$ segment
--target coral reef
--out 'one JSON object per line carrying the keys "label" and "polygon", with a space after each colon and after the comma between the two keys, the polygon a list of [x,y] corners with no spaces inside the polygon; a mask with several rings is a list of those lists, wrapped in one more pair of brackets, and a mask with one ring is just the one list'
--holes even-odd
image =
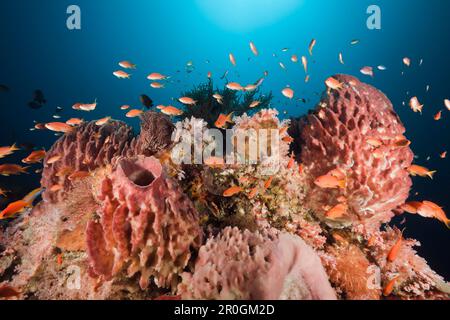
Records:
{"label": "coral reef", "polygon": [[[134,135],[132,128],[120,121],[110,121],[99,127],[94,121],[88,123],[82,124],[60,138],[47,153],[44,162],[44,169],[42,175],[41,184],[46,190],[43,195],[45,200],[54,203],[63,201],[67,194],[72,188],[72,182],[71,175],[82,172],[86,173],[111,163],[113,158],[122,154],[127,148]],[[51,159],[58,159],[55,161],[48,161]]]}
{"label": "coral reef", "polygon": [[[300,158],[305,170],[307,178],[309,206],[315,210],[318,215],[324,215],[327,207],[332,207],[339,203],[338,198],[345,197],[348,209],[343,219],[355,224],[362,223],[369,229],[377,230],[382,222],[388,222],[392,216],[392,211],[404,203],[408,196],[412,183],[407,170],[413,159],[413,154],[409,147],[409,143],[404,136],[405,129],[390,102],[383,93],[351,76],[338,75],[334,77],[343,87],[336,90],[328,89],[318,106],[300,125],[301,135],[298,139],[301,146]],[[314,180],[328,174],[334,170],[340,170],[345,177],[345,187],[332,189],[316,186]]]}
{"label": "coral reef", "polygon": [[[232,112],[237,116],[241,115],[246,112],[257,111],[260,109],[270,107],[270,103],[273,97],[272,93],[264,94],[259,93],[259,87],[251,91],[245,92],[242,97],[239,91],[231,90],[226,87],[222,89],[218,88],[214,89],[213,81],[210,79],[207,83],[201,84],[189,91],[182,94],[182,96],[186,96],[191,98],[197,103],[185,110],[181,118],[195,118],[204,119],[210,127],[213,127],[215,122],[220,114],[228,114]],[[258,101],[260,102],[258,106],[252,109],[250,106],[253,101]],[[220,102],[213,96],[218,95],[221,97]]]}
{"label": "coral reef", "polygon": [[336,299],[335,294],[329,283],[328,278],[321,264],[320,258],[316,254],[313,249],[309,247],[298,237],[272,230],[265,230],[253,233],[247,230],[242,232],[237,228],[227,227],[217,236],[209,240],[200,250],[193,274],[188,273],[184,274],[184,280],[180,287],[182,297],[188,299],[218,299],[222,300],[237,299],[328,299]]}
{"label": "coral reef", "polygon": [[[9,222],[0,223],[0,285],[10,286],[20,293],[19,299],[163,299],[169,294],[189,299],[449,299],[449,283],[433,271],[414,249],[420,243],[405,237],[399,229],[385,225],[395,213],[399,215],[412,185],[407,171],[413,156],[403,127],[389,100],[379,91],[349,76],[335,75],[336,89],[328,88],[316,109],[302,119],[280,120],[276,110],[267,108],[272,95],[256,98],[257,91],[246,92],[242,103],[238,93],[227,89],[214,91],[212,81],[185,94],[198,102],[186,112],[183,120],[174,124],[165,116],[151,111],[141,114],[141,134],[135,138],[130,127],[115,120],[98,127],[94,122],[83,124],[59,139],[46,156],[42,184],[46,189],[43,202]],[[224,140],[220,141],[208,130],[219,114],[235,111],[234,125]],[[226,142],[232,149],[215,153],[205,160],[203,150],[214,151],[221,142]],[[261,110],[249,109],[249,103],[255,99],[261,100]],[[213,96],[220,92],[223,105]]]}
{"label": "coral reef", "polygon": [[136,159],[122,159],[118,161],[117,167],[110,177],[103,181],[99,198],[102,202],[101,208],[98,213],[99,219],[89,221],[87,229],[87,249],[93,273],[107,280],[127,269],[127,276],[131,277],[140,272],[140,285],[142,289],[147,288],[152,278],[158,287],[174,288],[177,283],[177,277],[187,265],[191,256],[191,250],[200,247],[202,240],[202,232],[199,226],[199,217],[190,200],[182,193],[174,180],[166,177],[162,166],[156,158],[140,157]]}

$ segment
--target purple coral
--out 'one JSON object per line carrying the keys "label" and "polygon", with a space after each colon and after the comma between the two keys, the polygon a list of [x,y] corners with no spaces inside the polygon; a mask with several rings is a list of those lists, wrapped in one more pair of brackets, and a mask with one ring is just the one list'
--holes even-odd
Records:
{"label": "purple coral", "polygon": [[[413,159],[413,154],[404,135],[405,129],[391,103],[383,93],[351,76],[337,75],[335,79],[342,83],[342,88],[337,90],[329,89],[317,108],[300,123],[301,137],[297,137],[301,145],[301,159],[308,177],[309,192],[308,196],[309,202],[319,215],[324,215],[324,208],[337,205],[339,197],[346,196],[349,209],[347,213],[351,221],[368,221],[376,230],[381,222],[388,221],[392,216],[391,212],[406,201],[412,183],[407,170]],[[315,179],[336,169],[342,171],[346,176],[346,187],[342,189],[323,189],[314,184]]]}
{"label": "purple coral", "polygon": [[[43,196],[46,201],[55,202],[61,201],[65,198],[65,194],[72,188],[72,183],[68,177],[72,173],[82,171],[90,171],[109,164],[113,158],[120,155],[125,151],[133,137],[133,129],[121,121],[111,121],[101,126],[96,125],[94,121],[81,125],[72,131],[67,133],[57,141],[47,153],[44,163],[44,169],[42,175],[41,184],[46,190]],[[60,157],[59,161],[49,164],[46,162],[55,157]]]}
{"label": "purple coral", "polygon": [[336,299],[336,295],[329,282],[320,260],[316,253],[298,237],[284,233],[280,233],[274,229],[265,230],[260,232],[241,231],[237,228],[226,227],[217,237],[209,239],[205,246],[200,249],[194,273],[183,275],[183,283],[178,287],[183,298],[192,299]]}
{"label": "purple coral", "polygon": [[128,277],[140,273],[140,288],[147,288],[152,277],[158,287],[174,288],[178,280],[178,276],[187,265],[191,256],[191,251],[199,248],[202,242],[202,232],[199,225],[199,217],[191,202],[180,190],[175,181],[166,177],[164,170],[157,158],[141,156],[135,159],[122,159],[118,161],[117,167],[110,177],[104,180],[99,198],[103,201],[102,208],[98,214],[100,219],[88,222],[87,233],[87,250],[92,270],[96,275],[109,279],[116,275],[126,268]]}

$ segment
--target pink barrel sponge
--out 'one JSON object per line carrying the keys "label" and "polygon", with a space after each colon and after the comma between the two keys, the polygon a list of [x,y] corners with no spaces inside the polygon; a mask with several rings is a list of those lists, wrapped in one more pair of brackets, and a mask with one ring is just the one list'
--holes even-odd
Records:
{"label": "pink barrel sponge", "polygon": [[92,272],[96,275],[108,280],[117,275],[126,269],[126,275],[131,277],[139,273],[141,289],[146,289],[152,280],[159,287],[174,288],[178,281],[178,277],[187,265],[190,259],[192,251],[198,249],[202,243],[202,233],[199,223],[199,217],[190,199],[182,193],[175,181],[166,177],[164,170],[157,158],[140,156],[134,159],[118,159],[117,167],[110,177],[103,181],[99,198],[102,202],[101,209],[98,213],[99,219],[88,222],[87,233],[87,251]]}
{"label": "pink barrel sponge", "polygon": [[[93,121],[81,125],[72,131],[67,133],[58,140],[47,153],[44,163],[44,169],[42,175],[41,184],[46,190],[43,196],[45,200],[53,203],[63,200],[66,194],[72,187],[72,183],[69,178],[72,173],[80,171],[90,171],[109,164],[113,158],[122,154],[127,148],[129,143],[133,137],[133,128],[120,121],[110,121],[100,127]],[[55,159],[56,156],[61,158],[53,163],[48,163],[51,158]],[[55,185],[60,187],[54,190]]]}
{"label": "pink barrel sponge", "polygon": [[[391,212],[407,199],[412,183],[407,170],[413,159],[413,154],[409,146],[409,141],[404,137],[405,129],[388,98],[381,92],[368,84],[364,84],[354,77],[343,75],[333,76],[341,84],[341,88],[328,90],[317,108],[300,123],[301,159],[308,177],[309,192],[308,196],[309,202],[318,215],[324,215],[328,209],[338,204],[345,196],[348,208],[346,215],[352,222],[361,221],[369,223],[377,228],[380,222],[387,222],[391,217]],[[317,178],[337,170],[345,176],[345,187],[332,189],[319,186],[314,183]]]}
{"label": "pink barrel sponge", "polygon": [[179,291],[184,299],[216,299],[220,300],[243,299],[336,299],[336,295],[329,282],[320,259],[313,249],[297,236],[279,232],[274,229],[265,230],[252,233],[248,230],[242,231],[237,228],[226,227],[218,236],[209,239],[207,243],[200,249],[193,274],[185,273],[183,277],[183,282],[179,287]]}

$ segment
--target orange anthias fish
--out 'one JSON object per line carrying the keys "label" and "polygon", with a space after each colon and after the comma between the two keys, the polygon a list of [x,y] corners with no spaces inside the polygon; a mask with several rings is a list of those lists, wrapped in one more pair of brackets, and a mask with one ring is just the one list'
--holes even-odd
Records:
{"label": "orange anthias fish", "polygon": [[272,175],[271,178],[270,176],[268,180],[266,180],[266,182],[264,184],[264,188],[267,189],[269,189],[272,183],[274,177]]}
{"label": "orange anthias fish", "polygon": [[16,151],[20,150],[21,149],[17,147],[16,144],[14,144],[11,146],[0,147],[0,159],[1,159],[7,156],[12,154]]}
{"label": "orange anthias fish", "polygon": [[234,186],[224,191],[223,196],[226,197],[231,197],[243,191],[242,187],[236,186]]}
{"label": "orange anthias fish", "polygon": [[294,168],[293,167],[295,164],[295,158],[293,152],[290,157],[290,159],[287,166],[287,170],[288,169]]}
{"label": "orange anthias fish", "polygon": [[420,202],[416,201],[412,201],[406,203],[399,207],[403,210],[408,213],[413,214],[417,214],[418,210],[418,208],[423,204]]}
{"label": "orange anthias fish", "polygon": [[387,284],[383,290],[383,295],[386,297],[390,295],[393,291],[396,283],[399,277],[400,276],[395,276],[397,277],[392,278]]}
{"label": "orange anthias fish", "polygon": [[130,108],[130,106],[128,105],[123,105],[119,108],[122,110],[126,110]]}
{"label": "orange anthias fish", "polygon": [[7,176],[14,175],[18,175],[22,173],[27,173],[27,171],[28,167],[23,167],[19,165],[13,164],[3,164],[1,165],[0,166],[0,175]]}
{"label": "orange anthias fish", "polygon": [[448,111],[449,110],[450,112],[450,99],[445,99],[444,102],[444,104]]}
{"label": "orange anthias fish", "polygon": [[447,155],[447,151],[445,151],[441,153],[440,156],[441,159],[445,159]]}
{"label": "orange anthias fish", "polygon": [[119,61],[119,66],[126,69],[136,69],[136,64],[134,64],[129,61],[121,61],[120,63]]}
{"label": "orange anthias fish", "polygon": [[447,217],[443,209],[435,203],[434,203],[430,201],[423,201],[419,207],[417,209],[417,213],[422,216],[428,218],[434,218],[444,223],[447,227],[448,228],[450,228],[450,221]]}
{"label": "orange anthias fish", "polygon": [[232,116],[234,113],[235,112],[231,112],[231,113],[227,115],[221,114],[219,116],[215,123],[215,126],[218,128],[223,128],[225,127],[227,123],[232,123]]}
{"label": "orange anthias fish", "polygon": [[289,99],[293,99],[294,95],[294,90],[289,87],[287,87],[282,90],[282,94],[287,98]]}
{"label": "orange anthias fish", "polygon": [[293,63],[297,63],[298,61],[298,56],[294,54],[294,55],[291,56],[291,60]]}
{"label": "orange anthias fish", "polygon": [[22,160],[23,163],[30,164],[38,163],[42,161],[45,158],[46,152],[45,150],[36,150],[38,151],[33,151],[29,156]]}
{"label": "orange anthias fish", "polygon": [[302,63],[305,73],[307,73],[308,69],[308,62],[306,56],[302,56]]}
{"label": "orange anthias fish", "polygon": [[428,177],[432,179],[433,179],[433,175],[438,171],[431,171],[428,169],[422,166],[415,165],[411,165],[408,169],[408,172],[413,176]]}
{"label": "orange anthias fish", "polygon": [[368,66],[363,67],[360,71],[363,75],[365,75],[373,77],[374,75],[373,68]]}
{"label": "orange anthias fish", "polygon": [[53,164],[60,160],[63,157],[60,155],[56,155],[54,156],[49,158],[46,162],[46,164]]}
{"label": "orange anthias fish", "polygon": [[157,72],[153,73],[152,73],[148,75],[147,79],[153,81],[157,81],[169,79],[168,78],[167,76],[160,73],[155,73]]}
{"label": "orange anthias fish", "polygon": [[159,110],[163,113],[170,116],[179,116],[183,114],[184,112],[181,110],[175,107],[171,106],[165,106]]}
{"label": "orange anthias fish", "polygon": [[404,65],[407,65],[405,66],[410,67],[411,63],[411,62],[410,58],[406,57],[404,57],[403,60]]}
{"label": "orange anthias fish", "polygon": [[252,42],[249,43],[250,47],[251,50],[255,56],[258,56],[259,53],[254,43]]}
{"label": "orange anthias fish", "polygon": [[346,214],[348,209],[348,205],[345,203],[340,203],[338,204],[326,212],[325,216],[329,219],[333,219],[332,220],[341,218],[342,217]]}
{"label": "orange anthias fish", "polygon": [[1,284],[0,287],[0,298],[7,299],[15,297],[19,297],[21,294],[21,293],[18,289],[13,287],[6,284]]}
{"label": "orange anthias fish", "polygon": [[228,83],[226,86],[228,89],[236,91],[243,91],[244,89],[241,84],[240,84],[236,82],[230,82],[232,83]]}
{"label": "orange anthias fish", "polygon": [[87,112],[95,110],[97,106],[97,99],[94,99],[96,100],[92,103],[85,104],[87,103],[85,103],[79,104],[78,108],[83,111],[87,111]]}
{"label": "orange anthias fish", "polygon": [[38,188],[32,191],[21,200],[11,203],[2,211],[0,213],[0,220],[2,220],[10,218],[14,216],[15,214],[23,212],[26,208],[32,207],[33,203],[40,194],[41,194],[43,190],[42,188]]}
{"label": "orange anthias fish", "polygon": [[230,53],[229,56],[229,58],[230,62],[234,65],[232,66],[236,66],[236,60],[233,54],[234,53]]}
{"label": "orange anthias fish", "polygon": [[331,89],[336,90],[342,89],[343,85],[344,84],[340,82],[336,79],[332,77],[329,77],[325,82],[326,86]]}
{"label": "orange anthias fish", "polygon": [[137,117],[141,115],[142,113],[143,115],[143,111],[138,109],[134,109],[130,110],[130,111],[126,113],[126,117],[131,118]]}
{"label": "orange anthias fish", "polygon": [[105,124],[110,120],[111,120],[111,117],[107,116],[109,117],[105,117],[96,121],[95,123],[97,126],[101,126]]}
{"label": "orange anthias fish", "polygon": [[67,119],[66,124],[73,126],[76,126],[81,124],[82,122],[83,124],[83,120],[78,118],[72,118],[68,120]]}
{"label": "orange anthias fish", "polygon": [[68,176],[68,178],[70,181],[74,181],[75,180],[84,178],[89,176],[91,174],[87,171],[76,171]]}
{"label": "orange anthias fish", "polygon": [[346,186],[346,179],[345,174],[344,174],[339,170],[332,170],[332,171],[325,175],[318,177],[314,182],[315,184],[321,188],[345,188]]}
{"label": "orange anthias fish", "polygon": [[116,71],[115,72],[114,70],[113,75],[116,77],[120,79],[128,79],[132,76],[131,75],[124,71],[120,70]]}
{"label": "orange anthias fish", "polygon": [[249,108],[254,108],[258,106],[258,104],[259,106],[261,102],[257,100],[258,101],[252,101],[252,102],[249,106]]}
{"label": "orange anthias fish", "polygon": [[312,56],[313,54],[313,49],[316,44],[316,39],[312,39],[309,45],[308,50],[310,55]]}
{"label": "orange anthias fish", "polygon": [[409,105],[411,109],[415,112],[418,112],[422,113],[423,109],[423,105],[421,104],[420,103],[417,97],[412,97],[410,100]]}
{"label": "orange anthias fish", "polygon": [[189,97],[182,97],[178,99],[182,104],[190,105],[194,105],[198,102]]}
{"label": "orange anthias fish", "polygon": [[437,121],[441,120],[442,116],[442,111],[439,111],[439,112],[435,114],[434,119],[436,121]]}
{"label": "orange anthias fish", "polygon": [[389,262],[393,262],[398,256],[398,255],[403,243],[403,236],[401,233],[398,239],[390,250],[388,254],[387,259]]}
{"label": "orange anthias fish", "polygon": [[47,129],[52,131],[65,133],[69,132],[73,130],[73,127],[65,123],[59,122],[52,122],[50,123],[46,123],[45,126]]}

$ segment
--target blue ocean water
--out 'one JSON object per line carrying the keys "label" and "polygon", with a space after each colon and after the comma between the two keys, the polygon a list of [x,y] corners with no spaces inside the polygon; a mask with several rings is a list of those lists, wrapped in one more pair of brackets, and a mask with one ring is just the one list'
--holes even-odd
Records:
{"label": "blue ocean water", "polygon": [[[211,71],[216,85],[221,86],[225,83],[219,78],[229,69],[228,79],[244,83],[253,83],[267,70],[269,75],[263,85],[263,91],[274,91],[273,106],[290,116],[301,116],[315,105],[324,89],[324,80],[332,74],[345,73],[355,75],[385,92],[391,100],[408,130],[407,135],[417,156],[416,163],[438,171],[434,180],[414,178],[414,199],[435,201],[450,212],[449,183],[449,159],[440,159],[438,154],[450,148],[450,112],[445,109],[443,100],[450,97],[450,27],[450,2],[438,0],[408,0],[384,1],[348,0],[344,1],[320,0],[144,0],[123,1],[91,0],[59,1],[5,0],[0,2],[0,83],[9,86],[10,92],[0,92],[0,145],[7,145],[15,142],[48,149],[57,137],[47,131],[28,131],[36,122],[50,122],[57,106],[62,107],[62,120],[77,116],[90,120],[110,116],[137,126],[138,119],[126,119],[119,106],[126,104],[140,108],[139,94],[148,94],[156,104],[170,104],[180,93],[206,80],[207,71]],[[408,216],[404,225],[406,235],[419,239],[423,246],[419,251],[436,271],[450,279],[450,260],[447,255],[450,232],[439,222]],[[23,194],[38,185],[38,175],[32,174],[27,176],[0,178],[0,186]],[[304,83],[305,74],[300,64],[291,64],[291,54],[306,55],[311,38],[317,39],[313,57],[309,57],[310,83]],[[66,26],[66,9],[73,3],[81,8],[81,30],[68,30]],[[381,8],[382,30],[368,30],[366,8],[373,3]],[[112,75],[121,60],[130,60],[138,65],[130,80],[119,80]],[[146,77],[152,71],[172,76],[165,89],[151,89]],[[41,89],[48,103],[42,108],[34,111],[27,106],[35,89]],[[417,96],[425,106],[423,116],[413,113],[402,101],[408,102],[411,96]],[[76,102],[92,103],[97,98],[98,106],[94,112],[82,114],[70,108]],[[296,91],[296,96],[311,100],[306,104],[283,98],[280,91],[288,84]],[[366,66],[387,66],[387,71],[375,71],[375,78],[360,75],[359,68]],[[261,54],[254,58],[249,48],[249,41],[253,41]],[[237,66],[233,68],[227,58],[230,51],[236,56]],[[443,110],[443,119],[437,123],[432,117],[438,110]],[[404,56],[411,57],[412,65],[409,69],[401,63]],[[7,160],[17,162],[28,154],[21,152]],[[186,73],[186,63],[191,60],[196,70]],[[345,64],[341,65],[338,60],[339,51],[343,54]],[[351,46],[352,39],[360,39],[360,44]],[[286,64],[286,71],[279,67],[279,62]]]}

